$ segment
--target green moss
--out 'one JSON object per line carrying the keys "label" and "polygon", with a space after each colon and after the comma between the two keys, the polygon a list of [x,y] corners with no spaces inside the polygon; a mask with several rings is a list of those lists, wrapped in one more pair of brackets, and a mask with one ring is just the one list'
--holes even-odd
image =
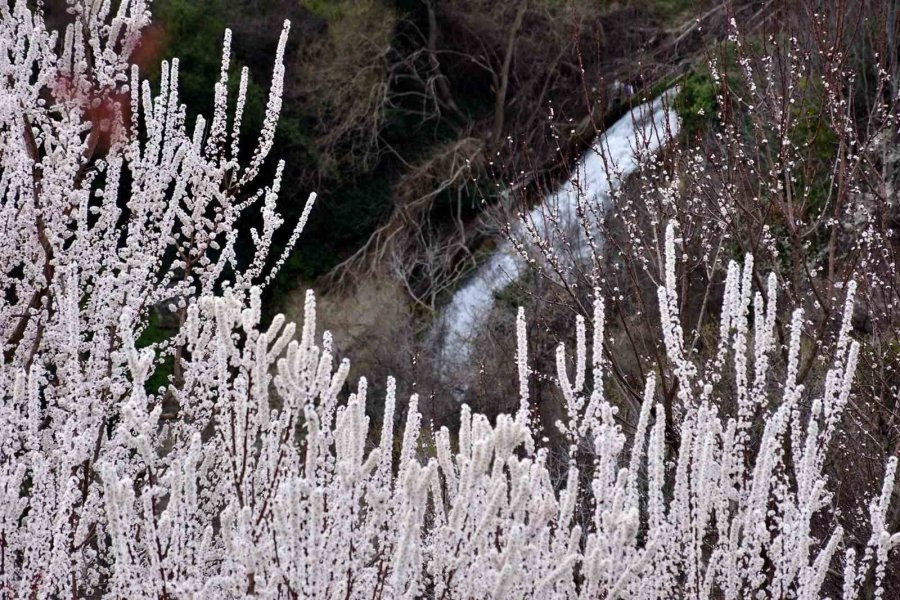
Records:
{"label": "green moss", "polygon": [[826,120],[828,115],[820,108],[825,104],[823,84],[804,78],[799,81],[799,95],[803,101],[791,104],[791,116],[794,126],[790,132],[790,138],[793,145],[805,149],[805,159],[803,167],[797,171],[800,177],[799,184],[806,206],[807,218],[812,218],[820,214],[826,207],[826,203],[832,183],[832,166],[835,160],[838,138]]}
{"label": "green moss", "polygon": [[[211,115],[213,103],[213,88],[220,72],[221,48],[226,24],[223,19],[224,7],[222,0],[165,0],[155,7],[155,18],[162,44],[162,59],[179,58],[182,67],[179,71],[179,92],[181,100],[186,103],[193,116],[199,113]],[[159,63],[148,64],[148,74],[152,81],[159,81]]]}
{"label": "green moss", "polygon": [[346,0],[300,0],[301,5],[313,15],[327,21],[332,21],[339,20],[343,15]]}
{"label": "green moss", "polygon": [[[162,59],[178,57],[182,66],[179,71],[179,96],[188,108],[191,119],[200,114],[211,117],[213,109],[214,87],[218,81],[221,63],[221,51],[225,29],[230,25],[225,16],[235,19],[233,3],[226,0],[165,0],[156,6],[155,13],[161,28],[163,50]],[[268,83],[258,68],[250,69],[242,131],[250,141],[254,139],[263,122],[268,95]],[[280,142],[306,151],[311,145],[298,114],[286,110],[279,122],[276,136]],[[237,96],[241,71],[245,64],[233,50],[230,68],[228,87],[232,105]],[[148,76],[155,82],[159,77],[159,64],[149,65]]]}
{"label": "green moss", "polygon": [[[164,326],[157,312],[151,309],[146,328],[136,342],[137,348],[145,348],[153,344],[166,341],[176,333],[174,328]],[[161,364],[157,364],[147,381],[145,386],[146,392],[156,394],[159,388],[167,386],[173,371],[174,361],[172,356],[167,356]]]}
{"label": "green moss", "polygon": [[712,121],[716,113],[717,103],[716,95],[717,89],[708,69],[693,71],[680,82],[680,88],[675,100],[675,109],[681,119],[684,132],[691,137],[707,129]]}
{"label": "green moss", "polygon": [[[689,135],[695,135],[703,132],[713,124],[719,107],[717,95],[720,83],[715,82],[707,62],[695,64],[689,73],[681,79],[679,92],[675,101],[675,108],[682,120],[684,132]],[[731,41],[723,41],[710,48],[710,54],[715,57],[720,75],[726,81],[731,98],[747,96],[747,86],[737,62],[738,52],[736,46]],[[747,49],[757,48],[759,41],[755,39],[745,39],[744,43]]]}

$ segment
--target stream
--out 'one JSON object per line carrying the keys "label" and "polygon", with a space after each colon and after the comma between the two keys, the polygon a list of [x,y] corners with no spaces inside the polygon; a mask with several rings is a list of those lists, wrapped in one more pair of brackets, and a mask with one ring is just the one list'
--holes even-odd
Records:
{"label": "stream", "polygon": [[[568,179],[555,191],[547,195],[527,216],[538,232],[543,233],[559,227],[571,232],[566,251],[569,255],[588,255],[587,239],[577,223],[576,211],[579,195],[589,203],[600,203],[598,214],[608,209],[610,193],[620,182],[634,172],[645,158],[650,156],[677,133],[679,124],[672,102],[677,91],[674,87],[656,99],[633,108],[599,136],[578,161]],[[429,337],[434,345],[442,372],[467,366],[471,357],[472,343],[486,321],[495,301],[496,294],[519,279],[526,272],[527,264],[508,238],[503,238],[495,250],[455,292],[452,298],[436,319]],[[513,226],[512,237],[526,241],[528,236],[521,221]],[[547,223],[550,214],[554,223]]]}

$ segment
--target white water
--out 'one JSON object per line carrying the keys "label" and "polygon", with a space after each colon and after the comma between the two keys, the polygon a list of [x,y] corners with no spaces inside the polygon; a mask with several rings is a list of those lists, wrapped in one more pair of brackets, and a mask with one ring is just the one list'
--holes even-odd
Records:
{"label": "white water", "polygon": [[[580,200],[588,205],[595,204],[598,215],[607,210],[610,192],[623,179],[636,170],[642,160],[656,152],[666,140],[677,133],[679,122],[670,102],[674,97],[674,90],[670,90],[657,99],[634,108],[603,133],[579,160],[569,179],[556,191],[550,194],[528,214],[528,218],[540,234],[545,236],[561,230],[569,232],[567,253],[574,255],[584,255],[588,249],[584,234],[578,228],[575,212]],[[494,303],[495,294],[525,274],[526,264],[521,255],[516,252],[509,240],[505,239],[494,253],[454,295],[435,323],[431,338],[439,343],[439,358],[444,372],[449,367],[465,367],[469,361],[472,341],[484,323]],[[519,223],[512,234],[524,241],[527,236]],[[557,248],[557,254],[563,256],[562,248]],[[551,214],[554,222],[546,222]]]}

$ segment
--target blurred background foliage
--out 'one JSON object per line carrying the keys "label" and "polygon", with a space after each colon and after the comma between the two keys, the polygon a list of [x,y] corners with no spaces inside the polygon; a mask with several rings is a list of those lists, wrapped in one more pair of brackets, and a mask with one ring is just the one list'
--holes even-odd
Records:
{"label": "blurred background foliage", "polygon": [[[598,118],[594,103],[610,104],[607,92],[613,80],[628,80],[636,87],[671,70],[673,60],[656,56],[675,25],[699,7],[684,0],[649,0],[626,2],[596,0],[271,0],[157,0],[154,11],[154,30],[161,43],[160,58],[179,57],[186,67],[181,70],[181,98],[194,113],[210,114],[224,28],[233,29],[232,93],[242,66],[250,68],[250,82],[244,128],[249,136],[259,129],[264,112],[274,51],[283,18],[291,19],[285,102],[273,153],[287,162],[281,205],[289,223],[299,214],[310,190],[320,194],[312,219],[269,295],[276,301],[300,282],[313,283],[360,249],[378,229],[398,218],[426,223],[424,237],[436,240],[498,199],[496,191],[514,181],[532,179],[559,167],[559,141],[547,130]],[[710,102],[709,91],[698,74],[685,87],[685,113],[692,115]],[[670,51],[679,57],[697,46],[696,40]],[[150,79],[158,79],[158,61],[147,66]],[[407,274],[413,288],[421,284],[414,269]],[[642,51],[648,60],[639,66],[634,53]],[[463,247],[476,238],[463,236]],[[408,205],[417,209],[402,215]]]}
{"label": "blurred background foliage", "polygon": [[[715,111],[715,95],[702,54],[720,34],[726,15],[707,0],[261,0],[156,0],[140,63],[144,75],[158,85],[161,61],[180,58],[180,96],[191,118],[212,113],[213,89],[218,78],[224,29],[232,29],[231,98],[236,97],[241,68],[249,68],[248,96],[242,127],[245,140],[253,140],[262,125],[278,37],[285,19],[291,20],[283,106],[271,157],[286,161],[279,208],[289,225],[296,222],[311,191],[319,194],[306,229],[265,296],[266,313],[299,318],[303,290],[312,286],[325,307],[322,326],[333,331],[340,354],[353,353],[355,374],[368,374],[377,389],[389,373],[436,391],[442,386],[421,356],[424,332],[435,312],[492,246],[498,232],[496,214],[510,214],[533,202],[568,173],[569,166],[602,129],[643,98],[659,94],[678,79],[681,87],[676,105],[689,135],[702,137]],[[141,344],[165,340],[175,332],[164,307],[158,307]],[[161,365],[151,387],[156,388],[170,375],[172,364]],[[272,255],[279,256],[291,228],[283,228]],[[238,260],[251,255],[238,238]],[[519,294],[516,303],[534,304]],[[705,18],[702,32],[695,18]]]}

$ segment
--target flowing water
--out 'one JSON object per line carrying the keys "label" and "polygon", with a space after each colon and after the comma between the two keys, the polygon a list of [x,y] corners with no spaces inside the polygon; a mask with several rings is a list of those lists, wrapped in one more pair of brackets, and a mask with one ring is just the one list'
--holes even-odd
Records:
{"label": "flowing water", "polygon": [[[595,205],[598,215],[608,209],[610,192],[626,177],[637,169],[641,161],[654,153],[669,139],[677,133],[678,119],[670,104],[676,90],[670,90],[653,101],[637,106],[606,130],[581,157],[567,181],[530,212],[527,218],[542,235],[550,231],[568,231],[566,254],[570,256],[585,256],[588,250],[587,240],[576,222],[576,207],[580,201]],[[495,301],[495,294],[516,281],[525,273],[527,264],[508,239],[503,239],[496,250],[454,294],[451,300],[436,319],[431,338],[436,346],[443,371],[468,365],[473,340],[485,322]],[[512,236],[526,240],[524,228],[520,222],[513,228]]]}

